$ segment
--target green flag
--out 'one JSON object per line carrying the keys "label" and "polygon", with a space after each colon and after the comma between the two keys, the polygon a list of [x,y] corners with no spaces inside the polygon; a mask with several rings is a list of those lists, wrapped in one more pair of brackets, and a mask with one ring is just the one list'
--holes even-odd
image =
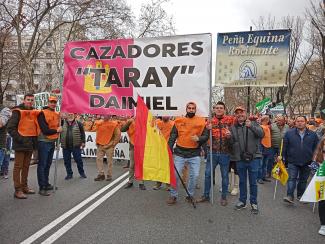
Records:
{"label": "green flag", "polygon": [[319,176],[324,177],[325,175],[325,160],[321,165],[319,169],[317,171],[316,175]]}
{"label": "green flag", "polygon": [[259,113],[264,114],[265,114],[267,110],[272,103],[270,98],[266,98],[261,101],[257,103],[256,104],[256,108]]}

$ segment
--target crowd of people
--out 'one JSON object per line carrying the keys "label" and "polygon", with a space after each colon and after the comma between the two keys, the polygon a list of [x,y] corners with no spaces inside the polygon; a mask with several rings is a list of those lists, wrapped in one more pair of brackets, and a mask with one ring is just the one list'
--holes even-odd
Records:
{"label": "crowd of people", "polygon": [[[186,116],[174,118],[166,116],[156,118],[155,123],[165,138],[174,156],[174,161],[178,183],[180,180],[187,185],[187,202],[203,203],[210,201],[211,187],[211,182],[215,183],[216,174],[215,169],[219,164],[221,177],[220,206],[228,206],[227,198],[229,194],[234,195],[239,194],[239,199],[235,206],[236,210],[246,209],[248,200],[247,181],[249,185],[249,201],[252,214],[259,214],[258,199],[258,184],[266,184],[271,181],[271,172],[276,161],[282,159],[286,166],[289,176],[287,187],[287,194],[283,200],[288,204],[293,204],[302,197],[311,174],[310,164],[314,163],[321,164],[325,158],[325,128],[324,121],[320,118],[307,118],[303,116],[289,118],[281,114],[272,117],[268,115],[249,115],[243,106],[236,107],[233,115],[226,115],[226,105],[221,101],[213,105],[213,115],[211,120],[196,115],[197,105],[193,102],[189,102],[186,106]],[[36,194],[28,185],[28,173],[33,151],[38,150],[37,176],[39,188],[38,193],[43,196],[49,196],[54,187],[49,182],[49,174],[56,146],[60,145],[63,150],[64,165],[66,169],[65,181],[73,178],[73,172],[71,162],[71,154],[77,165],[78,172],[81,178],[87,178],[83,165],[81,151],[85,146],[85,131],[91,131],[96,132],[97,155],[96,162],[98,174],[93,181],[112,181],[113,159],[114,148],[121,138],[121,132],[127,132],[129,137],[130,152],[129,169],[129,180],[125,188],[128,189],[134,186],[134,148],[136,127],[134,118],[124,118],[106,115],[96,116],[82,116],[72,113],[60,114],[55,111],[57,97],[53,96],[49,97],[48,105],[41,110],[33,109],[34,98],[33,94],[25,94],[23,103],[11,109],[4,107],[0,107],[0,158],[1,174],[8,179],[8,167],[10,159],[11,139],[15,157],[13,171],[14,197],[18,199],[26,199],[28,194]],[[203,155],[206,159],[204,178],[204,189],[200,198],[194,198]],[[319,201],[319,215],[321,223],[319,234],[325,235],[325,201]],[[171,206],[178,202],[178,184],[174,188],[167,185],[170,193],[167,204]],[[146,190],[145,181],[139,181],[140,190]],[[108,167],[105,174],[103,161],[106,155]],[[162,186],[162,182],[156,182],[154,189],[159,190]]]}

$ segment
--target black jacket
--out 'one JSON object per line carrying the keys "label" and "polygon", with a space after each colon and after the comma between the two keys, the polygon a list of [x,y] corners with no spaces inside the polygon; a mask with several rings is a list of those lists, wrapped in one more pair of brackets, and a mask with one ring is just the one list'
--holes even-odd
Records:
{"label": "black jacket", "polygon": [[[18,151],[29,151],[36,150],[37,148],[37,136],[23,136],[19,134],[18,130],[18,126],[20,119],[20,112],[16,110],[13,110],[12,115],[12,116],[9,120],[7,126],[8,133],[10,134],[13,139],[13,150]],[[28,109],[22,104],[19,105],[14,108],[18,108],[22,110],[31,110],[34,108]]]}

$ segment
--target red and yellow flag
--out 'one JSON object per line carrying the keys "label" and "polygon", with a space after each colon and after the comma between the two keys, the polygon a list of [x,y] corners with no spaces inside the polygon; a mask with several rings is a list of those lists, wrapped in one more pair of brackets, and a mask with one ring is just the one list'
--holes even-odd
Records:
{"label": "red and yellow flag", "polygon": [[138,96],[136,113],[134,153],[135,167],[135,178],[138,180],[148,180],[157,181],[170,184],[172,186],[176,187],[176,179],[175,175],[173,157],[170,149],[165,138],[153,122],[153,117],[146,106],[142,99]]}

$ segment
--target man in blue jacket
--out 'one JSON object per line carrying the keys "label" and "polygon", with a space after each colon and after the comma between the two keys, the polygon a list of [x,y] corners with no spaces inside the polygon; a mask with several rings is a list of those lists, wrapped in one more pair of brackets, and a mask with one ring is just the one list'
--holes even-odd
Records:
{"label": "man in blue jacket", "polygon": [[[288,171],[289,177],[287,189],[287,195],[284,199],[284,201],[293,204],[294,202],[294,192],[297,184],[297,200],[299,200],[303,194],[306,188],[308,178],[310,173],[310,169],[308,166],[312,160],[313,154],[317,146],[318,142],[318,138],[315,132],[312,131],[307,128],[307,121],[306,117],[302,116],[298,116],[295,121],[296,128],[287,131],[284,137],[283,148],[283,157],[284,161],[288,164]],[[298,179],[298,185],[297,182],[297,177]]]}

